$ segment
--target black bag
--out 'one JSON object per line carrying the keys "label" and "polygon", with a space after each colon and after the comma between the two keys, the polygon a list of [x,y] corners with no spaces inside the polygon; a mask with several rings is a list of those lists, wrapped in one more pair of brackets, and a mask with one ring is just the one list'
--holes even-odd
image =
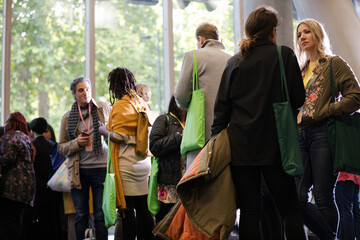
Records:
{"label": "black bag", "polygon": [[50,154],[51,162],[51,167],[54,173],[59,167],[60,167],[66,158],[66,157],[60,154],[57,149],[58,143],[55,143],[52,147],[49,153]]}
{"label": "black bag", "polygon": [[[332,156],[334,160],[333,167],[333,173],[336,174],[339,172],[346,172],[354,174],[360,174],[360,158],[359,160],[360,152],[360,115],[358,112],[354,112],[354,113],[347,115],[338,116],[329,118],[327,122],[327,126],[330,149]],[[331,83],[332,97],[331,102],[335,102],[335,98],[334,79],[332,69],[332,59],[330,59],[330,77]]]}

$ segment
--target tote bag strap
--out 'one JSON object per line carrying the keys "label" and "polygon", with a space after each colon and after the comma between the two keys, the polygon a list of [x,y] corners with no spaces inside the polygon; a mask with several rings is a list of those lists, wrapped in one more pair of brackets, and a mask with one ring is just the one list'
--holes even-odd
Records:
{"label": "tote bag strap", "polygon": [[277,48],[278,55],[280,68],[281,77],[281,81],[282,95],[283,101],[285,101],[284,97],[284,93],[285,91],[287,101],[290,103],[290,100],[287,85],[286,76],[284,68],[283,60],[282,55],[281,46],[278,45]]}
{"label": "tote bag strap", "polygon": [[108,148],[107,163],[107,173],[111,173],[112,172],[113,174],[114,170],[113,172],[112,160],[111,145],[110,140],[111,142],[110,137],[111,132],[109,132],[108,135]]}
{"label": "tote bag strap", "polygon": [[193,91],[197,90],[199,89],[198,82],[197,66],[197,64],[195,50],[193,52]]}
{"label": "tote bag strap", "polygon": [[331,91],[332,94],[331,103],[334,103],[335,101],[335,93],[334,80],[332,68],[332,64],[333,58],[331,58],[330,61],[329,67],[330,75]]}

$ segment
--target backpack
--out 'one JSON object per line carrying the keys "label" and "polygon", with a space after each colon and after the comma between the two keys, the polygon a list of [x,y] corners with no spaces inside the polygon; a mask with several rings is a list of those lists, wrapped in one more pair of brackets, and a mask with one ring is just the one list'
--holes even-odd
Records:
{"label": "backpack", "polygon": [[148,118],[147,113],[144,111],[139,111],[136,107],[131,101],[127,100],[134,108],[138,115],[138,119],[136,133],[136,146],[135,150],[137,155],[143,156],[147,156],[148,152],[148,142],[149,128],[151,125]]}
{"label": "backpack", "polygon": [[54,173],[58,168],[59,168],[66,158],[66,157],[60,154],[57,149],[58,143],[55,143],[52,147],[49,153],[50,154],[51,162],[51,167]]}

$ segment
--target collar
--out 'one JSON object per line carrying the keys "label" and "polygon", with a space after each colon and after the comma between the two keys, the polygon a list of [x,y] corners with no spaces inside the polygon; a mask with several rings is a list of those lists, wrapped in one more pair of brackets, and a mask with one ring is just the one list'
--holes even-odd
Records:
{"label": "collar", "polygon": [[212,39],[208,39],[202,44],[201,48],[214,47],[214,48],[225,49],[225,47],[223,43],[218,40]]}

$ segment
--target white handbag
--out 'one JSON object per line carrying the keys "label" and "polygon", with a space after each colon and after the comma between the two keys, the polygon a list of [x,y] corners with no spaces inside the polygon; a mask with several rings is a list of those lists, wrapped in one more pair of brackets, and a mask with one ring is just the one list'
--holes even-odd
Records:
{"label": "white handbag", "polygon": [[71,191],[69,178],[68,175],[68,169],[67,165],[68,161],[68,159],[67,157],[64,161],[54,174],[49,180],[47,184],[53,191],[62,192],[69,192]]}

